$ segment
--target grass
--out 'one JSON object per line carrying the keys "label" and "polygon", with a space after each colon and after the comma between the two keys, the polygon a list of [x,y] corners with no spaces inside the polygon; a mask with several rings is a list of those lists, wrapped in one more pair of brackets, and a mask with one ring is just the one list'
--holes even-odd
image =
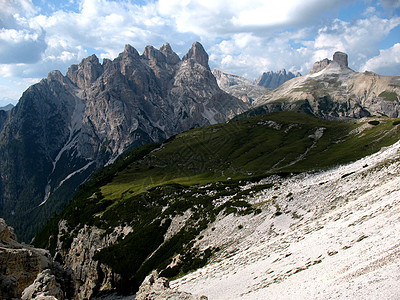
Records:
{"label": "grass", "polygon": [[380,92],[379,97],[380,97],[387,101],[397,101],[399,99],[397,94],[395,92],[391,91],[385,91],[381,93]]}
{"label": "grass", "polygon": [[[329,121],[291,111],[253,116],[249,118],[239,118],[226,123],[191,130],[170,139],[163,144],[151,144],[129,152],[115,163],[97,172],[89,182],[82,186],[73,200],[59,216],[51,220],[35,238],[35,246],[48,247],[54,254],[59,219],[68,220],[69,230],[62,239],[67,250],[74,234],[85,225],[95,225],[109,233],[118,225],[129,225],[134,229],[126,238],[97,252],[95,259],[110,266],[115,272],[121,275],[120,288],[128,286],[136,289],[146,274],[156,268],[167,276],[174,277],[204,265],[216,249],[199,250],[194,245],[195,240],[208,225],[213,222],[218,214],[228,214],[243,215],[260,213],[260,209],[245,201],[250,194],[275,187],[270,184],[244,189],[246,182],[258,180],[272,174],[283,176],[293,173],[324,169],[361,158],[395,142],[400,139],[400,120],[381,117],[375,126],[365,126],[371,119],[360,122]],[[162,240],[172,218],[189,210],[191,214],[184,227],[167,241]],[[167,267],[176,254],[181,254],[182,262],[173,268]],[[215,204],[214,200],[222,197],[230,197],[224,204]],[[314,134],[322,129],[323,133],[318,139]],[[362,126],[363,130],[356,134],[354,129]],[[276,215],[282,213],[277,206]],[[270,124],[279,124],[278,128]]]}

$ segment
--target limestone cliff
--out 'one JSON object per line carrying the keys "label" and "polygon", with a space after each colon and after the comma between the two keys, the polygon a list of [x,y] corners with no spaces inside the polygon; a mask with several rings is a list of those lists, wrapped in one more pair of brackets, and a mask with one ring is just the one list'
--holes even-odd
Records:
{"label": "limestone cliff", "polygon": [[[72,299],[74,296],[74,285],[72,273],[68,270],[66,270],[60,265],[52,260],[48,251],[42,249],[38,249],[18,242],[12,228],[8,226],[3,219],[0,219],[0,299],[20,299],[25,289],[33,283],[37,278],[46,274],[52,278],[52,282],[47,284],[41,284],[40,288],[49,290],[47,295],[53,295],[54,289],[50,286],[58,287],[56,294],[58,300],[67,299]],[[31,292],[29,298],[27,295],[21,298],[28,300],[35,298],[31,296],[35,293],[36,288],[30,288]]]}

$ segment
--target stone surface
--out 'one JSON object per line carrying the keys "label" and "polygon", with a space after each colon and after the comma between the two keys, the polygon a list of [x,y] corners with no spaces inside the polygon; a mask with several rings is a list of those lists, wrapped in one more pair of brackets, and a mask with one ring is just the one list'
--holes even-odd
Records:
{"label": "stone surface", "polygon": [[[3,219],[0,219],[0,299],[20,299],[24,289],[31,285],[36,279],[38,281],[35,286],[30,288],[31,296],[38,291],[46,292],[57,288],[61,291],[57,295],[57,299],[65,299],[59,297],[60,293],[67,296],[72,300],[74,293],[73,275],[58,264],[53,262],[47,250],[39,249],[30,246],[18,243],[11,227],[7,226]],[[51,279],[46,275],[52,273]],[[25,299],[40,299],[32,297]],[[43,273],[40,278],[36,276]],[[48,286],[46,291],[43,286]]]}
{"label": "stone surface", "polygon": [[67,222],[64,220],[59,223],[59,234],[57,238],[58,243],[55,256],[62,261],[66,267],[72,271],[75,277],[76,287],[76,296],[80,299],[88,299],[102,291],[108,291],[112,289],[120,279],[119,275],[114,273],[109,267],[93,259],[96,252],[103,248],[114,244],[118,238],[123,238],[131,232],[132,228],[128,226],[124,227],[121,226],[114,228],[113,232],[106,234],[105,230],[100,229],[94,226],[85,226],[78,231],[70,246],[65,247],[63,240],[64,233],[68,231]]}
{"label": "stone surface", "polygon": [[38,274],[36,278],[32,284],[26,288],[22,294],[21,300],[46,299],[51,299],[64,300],[64,293],[61,289],[61,286],[57,282],[55,277],[48,268]]}
{"label": "stone surface", "polygon": [[311,72],[310,70],[310,74],[313,74],[319,72],[327,67],[331,62],[332,61],[327,58],[324,59],[320,61],[315,62],[313,66]]}
{"label": "stone surface", "polygon": [[139,289],[136,295],[136,300],[160,300],[164,299],[177,300],[206,300],[209,299],[205,296],[197,296],[186,292],[182,292],[175,289],[170,288],[168,279],[161,277],[159,277],[157,272],[153,271],[151,274],[146,277]]}
{"label": "stone surface", "polygon": [[346,67],[348,67],[348,55],[345,53],[337,51],[337,52],[334,53],[333,57],[333,61],[337,62],[340,65]]}

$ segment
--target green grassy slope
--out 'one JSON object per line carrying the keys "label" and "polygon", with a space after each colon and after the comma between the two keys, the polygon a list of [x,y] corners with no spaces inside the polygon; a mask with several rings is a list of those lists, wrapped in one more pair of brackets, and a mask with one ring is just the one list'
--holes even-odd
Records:
{"label": "green grassy slope", "polygon": [[[267,115],[262,115],[242,120],[234,120],[226,124],[222,124],[191,130],[177,136],[166,143],[159,149],[149,155],[143,160],[133,163],[123,170],[109,183],[101,187],[101,192],[107,199],[118,200],[126,194],[139,193],[149,188],[165,183],[196,184],[220,180],[245,178],[279,172],[299,172],[325,168],[355,160],[378,150],[382,147],[393,143],[399,139],[399,128],[393,125],[393,120],[381,118],[378,125],[369,125],[367,121],[359,123],[353,122],[339,122],[327,121],[306,115],[289,112],[281,112]],[[367,128],[359,134],[350,134],[350,132],[360,126]],[[319,130],[323,136],[317,140],[312,137]]]}
{"label": "green grassy slope", "polygon": [[[63,236],[63,247],[67,249],[77,232],[84,224],[97,226],[109,232],[119,225],[130,225],[134,230],[126,238],[96,254],[94,258],[108,265],[123,278],[120,286],[137,287],[146,274],[153,269],[163,270],[165,276],[171,277],[197,268],[205,263],[208,257],[219,249],[208,249],[200,253],[193,247],[193,242],[200,233],[220,213],[253,214],[259,211],[244,200],[246,196],[254,191],[242,189],[246,181],[253,181],[272,174],[283,174],[324,169],[361,158],[395,142],[400,138],[399,119],[380,118],[372,120],[342,122],[319,119],[308,115],[291,112],[280,112],[267,115],[262,115],[189,131],[178,135],[161,144],[152,144],[131,151],[114,164],[99,171],[88,183],[81,187],[76,196],[61,214],[49,222],[35,238],[35,245],[55,251],[57,224],[60,219],[67,219],[70,231]],[[184,227],[169,240],[164,241],[163,236],[174,216],[182,214],[189,209],[192,213]],[[166,267],[177,253],[181,254],[182,263],[172,269]],[[231,196],[230,200],[219,206],[212,201],[222,196]]]}

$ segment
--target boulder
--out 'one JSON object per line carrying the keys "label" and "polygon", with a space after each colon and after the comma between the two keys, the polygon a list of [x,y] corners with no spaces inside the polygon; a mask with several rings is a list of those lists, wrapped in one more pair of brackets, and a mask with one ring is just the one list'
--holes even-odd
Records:
{"label": "boulder", "polygon": [[159,277],[157,271],[154,271],[146,277],[139,289],[136,295],[136,300],[160,300],[164,299],[177,300],[205,300],[209,299],[205,296],[199,296],[190,294],[190,293],[178,291],[174,289],[170,288],[168,279],[163,277]]}

